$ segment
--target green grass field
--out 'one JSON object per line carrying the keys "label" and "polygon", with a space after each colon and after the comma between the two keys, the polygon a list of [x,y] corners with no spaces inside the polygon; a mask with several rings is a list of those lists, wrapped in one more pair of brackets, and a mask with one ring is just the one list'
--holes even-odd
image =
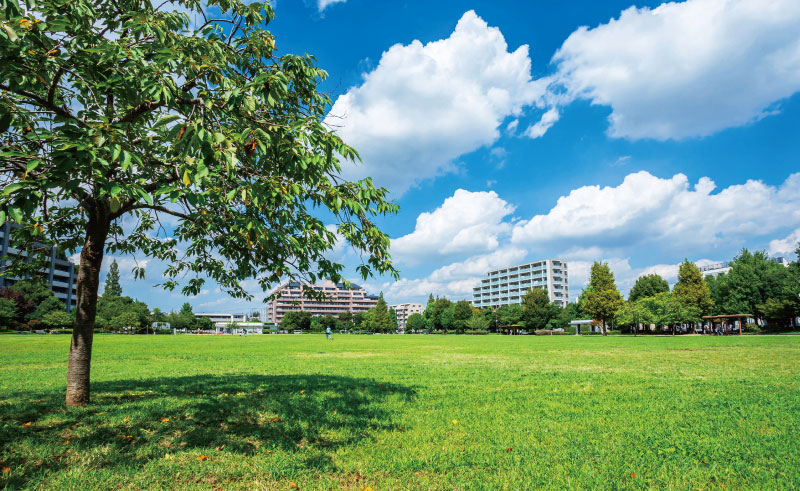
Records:
{"label": "green grass field", "polygon": [[63,406],[68,336],[0,336],[0,468],[0,487],[51,489],[293,489],[395,490],[400,489],[796,489],[800,487],[800,337],[659,337],[337,336],[330,342],[321,335],[248,336],[96,336],[93,357],[93,403],[85,409],[67,410]]}

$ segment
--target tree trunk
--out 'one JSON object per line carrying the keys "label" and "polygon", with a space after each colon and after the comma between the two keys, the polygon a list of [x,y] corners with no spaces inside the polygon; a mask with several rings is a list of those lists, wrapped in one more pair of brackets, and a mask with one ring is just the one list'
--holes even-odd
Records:
{"label": "tree trunk", "polygon": [[90,372],[92,343],[95,324],[99,283],[99,274],[103,258],[105,242],[109,231],[110,224],[104,213],[100,212],[96,216],[89,219],[85,241],[80,258],[80,268],[76,285],[77,292],[75,317],[69,355],[67,379],[66,406],[82,406],[88,404],[90,397]]}

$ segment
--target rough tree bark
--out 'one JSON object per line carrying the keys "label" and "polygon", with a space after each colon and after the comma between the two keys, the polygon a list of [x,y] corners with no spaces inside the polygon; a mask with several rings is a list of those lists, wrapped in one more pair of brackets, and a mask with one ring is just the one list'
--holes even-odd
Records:
{"label": "rough tree bark", "polygon": [[104,252],[105,243],[109,232],[110,222],[106,212],[98,210],[88,223],[85,241],[80,258],[80,268],[76,284],[77,294],[76,299],[77,303],[69,356],[67,376],[66,406],[84,406],[90,401],[90,372],[92,343],[95,324],[100,270]]}

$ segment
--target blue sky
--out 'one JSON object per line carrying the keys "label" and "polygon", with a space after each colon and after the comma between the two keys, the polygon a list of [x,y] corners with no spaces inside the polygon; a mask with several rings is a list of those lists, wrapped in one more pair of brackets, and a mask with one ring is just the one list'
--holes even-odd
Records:
{"label": "blue sky", "polygon": [[[373,176],[401,206],[400,214],[380,220],[381,227],[393,238],[392,254],[402,274],[399,282],[377,277],[364,282],[355,277],[356,257],[343,246],[331,254],[348,266],[349,277],[376,293],[382,290],[390,302],[423,301],[431,294],[470,299],[472,286],[489,269],[547,257],[569,260],[571,295],[577,298],[593,260],[608,260],[623,292],[642,274],[656,271],[673,282],[680,260],[725,261],[743,247],[787,255],[800,238],[800,51],[800,4],[793,0],[696,0],[662,5],[658,2],[498,2],[322,0],[279,0],[271,26],[280,52],[313,54],[331,76],[321,87],[335,99],[329,120],[362,155],[364,164],[343,170],[346,177]],[[144,282],[123,276],[124,292],[166,310],[177,309],[185,298],[153,288],[162,265],[149,261]],[[188,299],[197,311],[235,311],[260,304],[229,299],[210,285],[200,296]],[[133,258],[119,258],[125,274]]]}

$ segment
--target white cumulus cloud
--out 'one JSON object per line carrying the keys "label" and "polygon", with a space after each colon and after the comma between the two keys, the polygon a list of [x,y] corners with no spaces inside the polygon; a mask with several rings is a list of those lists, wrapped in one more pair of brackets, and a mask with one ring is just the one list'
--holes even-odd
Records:
{"label": "white cumulus cloud", "polygon": [[623,182],[615,187],[585,186],[571,191],[569,195],[561,197],[549,212],[515,224],[512,234],[512,242],[520,245],[543,244],[562,244],[569,247],[614,246],[624,245],[628,247],[647,243],[656,244],[661,248],[676,250],[701,247],[709,248],[722,241],[737,240],[776,232],[783,228],[800,225],[800,196],[796,191],[800,186],[800,173],[791,175],[781,186],[770,186],[760,181],[750,180],[740,185],[732,185],[714,194],[715,185],[711,179],[703,177],[692,187],[684,174],[678,174],[668,179],[659,178],[643,171],[627,175]]}
{"label": "white cumulus cloud", "polygon": [[[558,69],[554,76],[551,97],[564,105],[578,98],[611,108],[609,136],[633,139],[650,138],[661,140],[705,136],[726,128],[741,126],[760,119],[777,110],[777,103],[800,90],[800,3],[796,0],[690,0],[665,3],[654,9],[630,7],[622,12],[619,17],[594,28],[582,27],[572,33],[552,58]],[[537,129],[528,136],[541,136]]]}
{"label": "white cumulus cloud", "polygon": [[800,245],[800,227],[784,238],[772,240],[769,244],[769,253],[774,256],[783,256],[789,258],[793,258]]}
{"label": "white cumulus cloud", "polygon": [[342,173],[348,178],[373,177],[377,184],[389,187],[394,193],[401,194],[416,183],[454,170],[454,158],[492,144],[499,138],[501,125],[507,117],[520,114],[523,107],[537,103],[545,91],[545,83],[533,81],[527,44],[510,51],[501,31],[490,26],[473,11],[468,11],[459,20],[454,31],[448,38],[424,44],[416,40],[407,45],[396,44],[384,52],[376,68],[365,74],[361,85],[350,89],[336,100],[326,120],[329,125],[336,126],[339,135],[358,150],[364,165],[346,166]]}
{"label": "white cumulus cloud", "polygon": [[516,209],[497,195],[495,191],[483,192],[471,192],[459,188],[452,196],[445,199],[441,206],[434,211],[421,213],[417,219],[414,231],[391,241],[392,256],[401,263],[416,263],[424,258],[439,257],[466,252],[471,253],[491,251],[498,248],[500,244],[500,237],[510,233],[511,225],[503,220]]}

